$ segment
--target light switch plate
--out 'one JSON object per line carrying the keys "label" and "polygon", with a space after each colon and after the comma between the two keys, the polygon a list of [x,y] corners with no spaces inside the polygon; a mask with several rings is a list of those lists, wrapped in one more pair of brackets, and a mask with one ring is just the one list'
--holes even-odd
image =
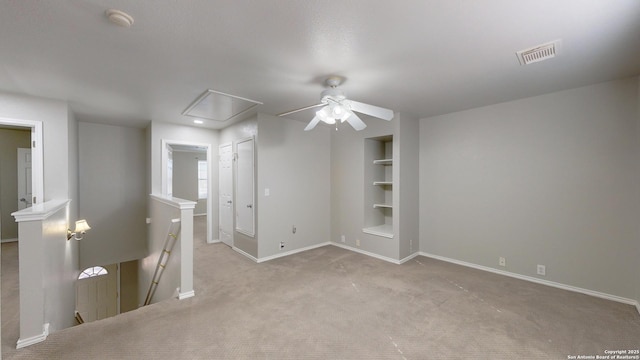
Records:
{"label": "light switch plate", "polygon": [[264,196],[270,196],[270,190],[269,188],[265,188],[264,191]]}

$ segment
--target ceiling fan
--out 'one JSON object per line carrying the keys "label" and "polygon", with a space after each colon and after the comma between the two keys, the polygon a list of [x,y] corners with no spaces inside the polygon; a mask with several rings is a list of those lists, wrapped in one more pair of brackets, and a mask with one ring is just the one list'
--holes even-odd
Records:
{"label": "ceiling fan", "polygon": [[284,116],[298,112],[322,106],[320,110],[316,112],[315,116],[305,128],[305,132],[311,130],[321,121],[331,125],[339,122],[347,122],[357,131],[363,130],[367,125],[354,113],[356,112],[389,121],[393,118],[394,114],[392,110],[347,99],[345,93],[337,87],[343,82],[344,78],[336,76],[331,76],[325,81],[329,88],[321,92],[321,98],[320,103],[278,114],[278,116]]}

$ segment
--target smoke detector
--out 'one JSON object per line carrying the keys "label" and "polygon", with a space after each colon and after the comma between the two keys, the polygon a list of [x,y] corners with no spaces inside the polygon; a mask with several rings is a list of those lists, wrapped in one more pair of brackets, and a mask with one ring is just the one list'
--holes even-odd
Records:
{"label": "smoke detector", "polygon": [[527,65],[533,63],[538,62],[552,58],[559,54],[561,47],[561,39],[559,39],[554,41],[543,44],[538,45],[528,49],[521,50],[516,52],[520,65]]}
{"label": "smoke detector", "polygon": [[122,11],[114,9],[106,10],[105,14],[109,20],[111,22],[119,26],[128,28],[132,25],[134,21],[133,17],[126,13]]}

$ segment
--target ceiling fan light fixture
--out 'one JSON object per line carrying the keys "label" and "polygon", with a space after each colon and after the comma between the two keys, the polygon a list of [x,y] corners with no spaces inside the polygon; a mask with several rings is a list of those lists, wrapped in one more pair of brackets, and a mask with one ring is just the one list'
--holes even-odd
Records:
{"label": "ceiling fan light fixture", "polygon": [[316,112],[316,115],[319,119],[327,124],[335,124],[336,120],[332,115],[332,111],[330,107],[331,106],[325,106],[320,110]]}

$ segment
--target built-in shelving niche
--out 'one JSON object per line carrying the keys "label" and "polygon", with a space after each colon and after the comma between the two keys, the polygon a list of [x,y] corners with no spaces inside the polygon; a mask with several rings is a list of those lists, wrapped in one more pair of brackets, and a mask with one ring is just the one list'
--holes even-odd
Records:
{"label": "built-in shelving niche", "polygon": [[394,238],[393,219],[393,151],[393,135],[383,136],[384,137],[367,138],[364,142],[364,223],[363,232],[374,235],[390,238]]}

